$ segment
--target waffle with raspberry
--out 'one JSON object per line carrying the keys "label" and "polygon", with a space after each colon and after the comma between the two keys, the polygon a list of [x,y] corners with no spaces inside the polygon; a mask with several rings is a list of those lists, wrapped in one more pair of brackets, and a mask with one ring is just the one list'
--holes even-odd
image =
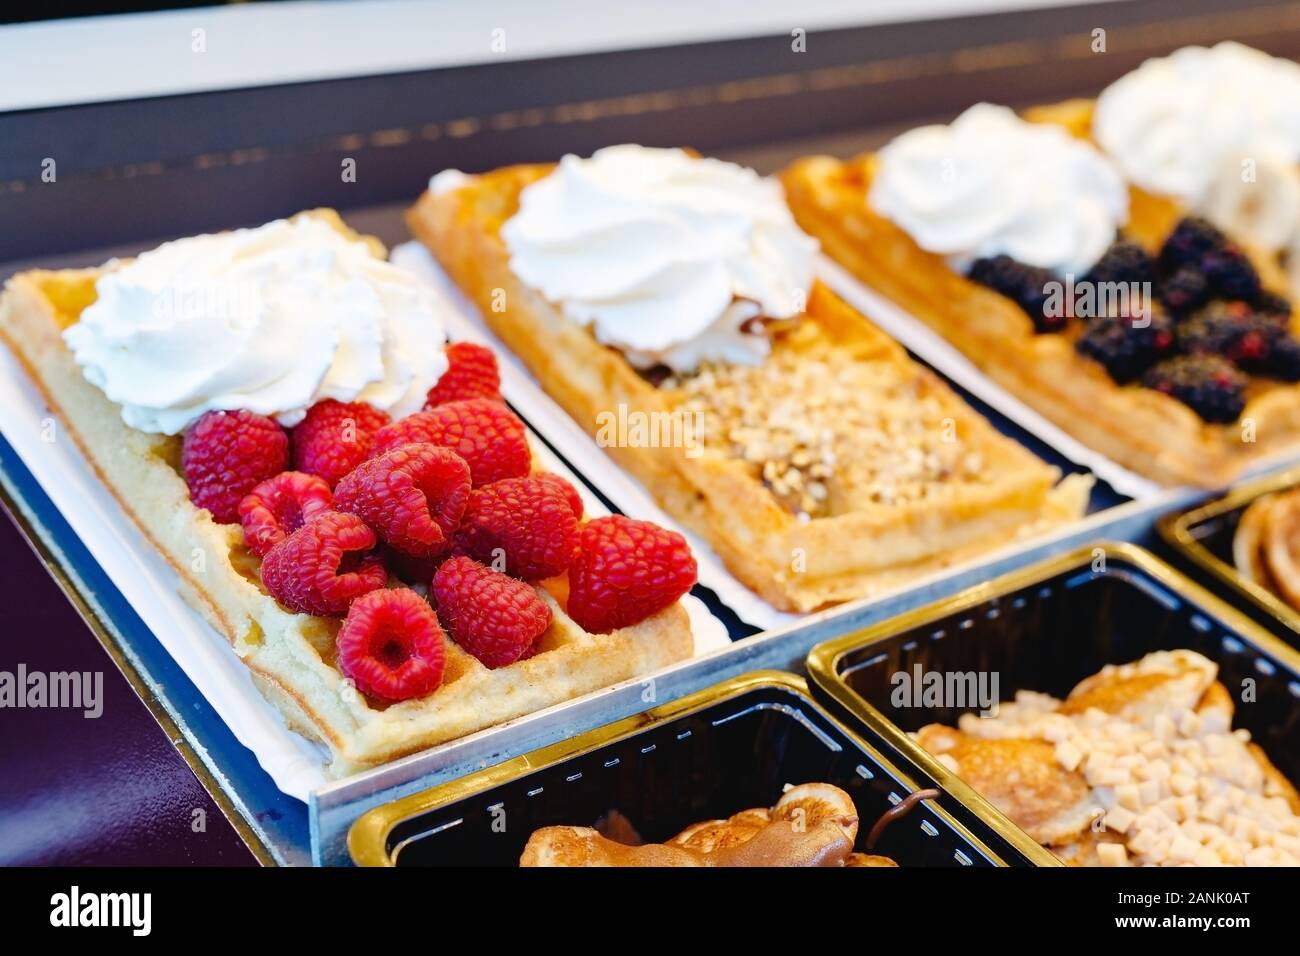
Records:
{"label": "waffle with raspberry", "polygon": [[484,320],[578,424],[598,437],[600,419],[618,408],[649,420],[701,415],[708,440],[700,452],[661,444],[614,442],[605,451],[643,483],[667,513],[705,539],[736,577],[776,608],[804,612],[871,595],[1078,517],[1086,505],[1088,481],[1068,479],[995,429],[897,344],[818,282],[813,285],[803,315],[775,323],[771,353],[760,365],[707,363],[691,374],[656,378],[640,373],[623,352],[606,346],[513,272],[501,228],[518,210],[522,191],[551,173],[554,166],[515,166],[457,180],[456,188],[427,191],[407,215],[409,227],[480,310]]}
{"label": "waffle with raspberry", "polygon": [[[437,433],[388,435],[408,425],[377,415],[355,415],[359,444],[343,452],[321,439],[322,424],[339,418],[341,410],[322,401],[291,434],[263,417],[236,412],[209,412],[181,438],[133,430],[123,422],[121,409],[85,379],[61,335],[96,298],[97,269],[25,272],[11,278],[0,301],[0,337],[11,347],[76,445],[144,537],[172,566],[181,595],[227,639],[291,728],[329,747],[331,777],[343,776],[518,717],[689,657],[694,646],[685,610],[677,599],[691,581],[628,625],[596,632],[579,626],[569,614],[568,558],[555,558],[554,542],[505,541],[503,548],[531,548],[526,581],[489,566],[496,556],[479,535],[472,551],[490,564],[460,558],[478,569],[479,618],[468,623],[424,596],[440,563],[457,551],[462,516],[472,497],[471,466],[485,490],[503,478],[536,475],[525,492],[547,516],[563,510],[562,543],[578,536],[577,493],[560,478],[535,473],[525,431],[496,395],[483,356],[472,349],[452,350],[450,375],[428,414]],[[305,213],[348,232],[332,211]],[[404,491],[400,498],[378,486],[375,472]],[[414,437],[449,442],[455,451]],[[446,600],[466,598],[453,588]]]}
{"label": "waffle with raspberry", "polygon": [[[1001,256],[975,262],[967,274],[954,270],[942,256],[923,249],[905,230],[872,208],[866,200],[881,164],[870,152],[845,161],[827,155],[802,158],[781,173],[788,204],[801,226],[820,241],[823,251],[861,281],[937,331],[1003,387],[1071,435],[1125,467],[1162,484],[1216,487],[1229,483],[1254,461],[1300,449],[1300,348],[1290,304],[1279,294],[1288,287],[1278,263],[1230,240],[1194,268],[1179,268],[1187,253],[1180,231],[1196,241],[1200,226],[1172,201],[1129,186],[1129,218],[1122,237],[1094,268],[1097,281],[1152,279],[1143,270],[1154,264],[1158,302],[1151,326],[1117,317],[1044,323],[1040,300],[1049,275]],[[1208,360],[1183,361],[1206,353],[1211,339],[1184,342],[1178,334],[1202,309],[1215,307],[1225,300],[1252,309],[1215,357],[1233,361],[1230,371]],[[1076,101],[1026,111],[1025,120],[1056,124],[1085,140],[1091,127],[1092,103]],[[1271,331],[1246,328],[1271,323]]]}

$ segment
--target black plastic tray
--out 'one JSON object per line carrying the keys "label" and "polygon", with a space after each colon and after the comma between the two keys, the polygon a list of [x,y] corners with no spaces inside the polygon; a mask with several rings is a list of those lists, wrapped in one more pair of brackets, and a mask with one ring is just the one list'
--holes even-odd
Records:
{"label": "black plastic tray", "polygon": [[[755,672],[649,712],[371,811],[356,822],[348,840],[354,861],[364,865],[516,865],[530,833],[548,824],[589,826],[611,809],[621,812],[647,841],[663,841],[693,822],[725,817],[746,808],[774,805],[786,785],[814,782],[832,783],[851,793],[861,816],[859,848],[875,820],[918,786],[874,747],[832,717],[813,700],[802,678],[779,672]],[[1003,859],[929,800],[886,828],[875,850],[906,866],[986,866],[1003,864]]]}
{"label": "black plastic tray", "polygon": [[[1245,727],[1289,780],[1300,780],[1300,655],[1243,615],[1145,551],[1132,545],[1101,543],[1024,569],[866,630],[819,645],[809,657],[809,672],[815,687],[890,742],[916,767],[923,779],[952,793],[983,821],[1000,828],[1015,826],[904,733],[934,722],[952,725],[970,708],[893,706],[891,675],[920,666],[926,671],[997,672],[1002,701],[1024,688],[1063,697],[1073,686],[1105,665],[1132,661],[1154,650],[1188,648],[1219,663],[1219,679],[1235,694],[1234,727]],[[1245,703],[1237,689],[1253,681],[1255,701]]]}

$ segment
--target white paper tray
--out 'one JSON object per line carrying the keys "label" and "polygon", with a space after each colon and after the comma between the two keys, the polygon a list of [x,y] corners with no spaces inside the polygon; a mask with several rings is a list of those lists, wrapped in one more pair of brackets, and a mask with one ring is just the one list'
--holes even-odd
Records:
{"label": "white paper tray", "polygon": [[[9,349],[0,347],[0,431],[124,597],[240,742],[250,750],[281,791],[305,802],[310,792],[325,783],[326,751],[288,729],[279,713],[257,691],[248,672],[225,639],[179,597],[175,572],[136,528],[56,421],[52,441],[46,441],[46,422],[52,418],[39,393]],[[689,596],[684,600],[695,634],[697,655],[729,644],[725,626],[699,601]],[[545,468],[569,478],[582,493],[588,514],[604,514],[609,512],[534,435],[532,447]],[[528,409],[527,403],[516,402],[516,408]]]}

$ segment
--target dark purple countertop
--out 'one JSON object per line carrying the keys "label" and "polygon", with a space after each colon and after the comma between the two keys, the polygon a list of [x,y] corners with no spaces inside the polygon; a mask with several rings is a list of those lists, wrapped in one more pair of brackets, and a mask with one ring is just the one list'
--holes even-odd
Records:
{"label": "dark purple countertop", "polygon": [[[0,671],[14,674],[21,662],[29,671],[102,673],[102,714],[93,720],[77,709],[0,709],[0,864],[253,865],[256,861],[145,706],[7,517],[0,515]],[[205,830],[197,833],[191,823],[202,818]]]}

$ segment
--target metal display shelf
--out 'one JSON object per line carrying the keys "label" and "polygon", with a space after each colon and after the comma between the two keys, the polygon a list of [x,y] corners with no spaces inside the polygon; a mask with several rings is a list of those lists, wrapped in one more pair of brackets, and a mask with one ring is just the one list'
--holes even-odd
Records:
{"label": "metal display shelf", "polygon": [[[1,279],[24,268],[89,266],[176,235],[261,221],[319,204],[339,207],[352,225],[393,245],[407,238],[400,216],[433,172],[451,166],[474,170],[625,141],[684,144],[770,173],[797,156],[824,151],[844,156],[877,145],[900,127],[954,112],[981,98],[1018,104],[1090,93],[1148,57],[1182,44],[1236,38],[1285,55],[1300,52],[1300,3],[1252,0],[1226,12],[1211,0],[1134,0],[1126,4],[1091,5],[828,32],[816,37],[816,56],[791,61],[788,42],[758,38],[548,60],[26,111],[0,116],[0,220],[22,224],[0,238]],[[1155,528],[1161,515],[1202,502],[1204,493],[1180,488],[1134,503],[1099,485],[1088,518],[1053,535],[1000,551],[889,594],[835,608],[669,668],[650,679],[629,682],[321,788],[304,804],[280,793],[106,576],[7,442],[0,438],[0,498],[41,559],[258,859],[267,864],[345,864],[347,830],[359,815],[376,806],[699,691],[758,668],[801,672],[813,645],[1091,542],[1114,539],[1162,550]],[[999,428],[1065,470],[1078,470],[995,411],[971,402]],[[1114,52],[1100,58],[1089,53],[1088,36],[1102,14],[1112,26]],[[61,155],[58,185],[39,183],[32,156]],[[354,157],[365,172],[355,184],[339,182],[341,156]]]}

